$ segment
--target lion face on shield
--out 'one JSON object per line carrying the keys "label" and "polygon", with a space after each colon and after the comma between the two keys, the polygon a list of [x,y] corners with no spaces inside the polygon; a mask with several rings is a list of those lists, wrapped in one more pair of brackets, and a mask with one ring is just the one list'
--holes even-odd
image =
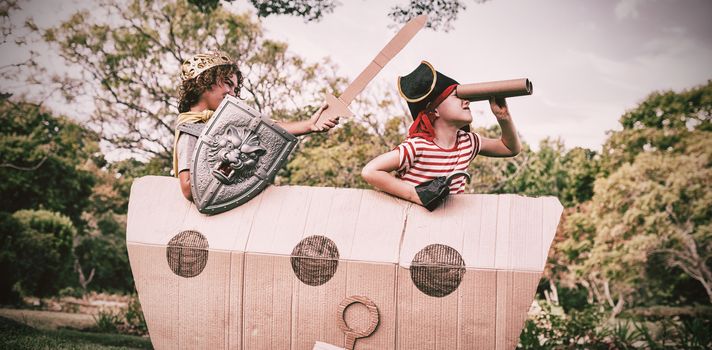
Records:
{"label": "lion face on shield", "polygon": [[245,128],[240,128],[229,125],[224,133],[213,138],[209,150],[209,162],[212,170],[211,173],[221,182],[225,184],[233,184],[241,182],[250,177],[255,173],[259,157],[266,153],[266,149],[261,146],[257,134]]}

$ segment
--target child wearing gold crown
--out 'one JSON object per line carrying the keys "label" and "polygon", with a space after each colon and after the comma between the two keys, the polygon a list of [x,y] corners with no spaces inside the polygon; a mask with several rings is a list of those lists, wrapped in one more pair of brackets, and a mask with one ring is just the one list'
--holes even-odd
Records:
{"label": "child wearing gold crown", "polygon": [[424,61],[411,73],[398,79],[399,93],[407,102],[414,121],[409,130],[408,138],[393,150],[377,157],[369,162],[362,170],[362,175],[365,180],[378,189],[401,198],[422,205],[432,212],[449,194],[464,193],[465,181],[469,176],[466,171],[470,162],[478,155],[493,157],[508,157],[517,155],[521,149],[521,144],[504,98],[490,98],[490,107],[502,130],[501,138],[497,139],[486,138],[471,132],[469,128],[472,118],[468,100],[459,98],[456,94],[458,82],[435,70],[430,63]]}
{"label": "child wearing gold crown", "polygon": [[[185,61],[182,65],[180,94],[179,99],[179,114],[176,125],[173,160],[173,167],[174,173],[179,179],[182,192],[186,199],[192,200],[189,171],[192,153],[198,137],[180,131],[178,126],[187,123],[204,123],[208,121],[227,94],[238,97],[242,86],[243,77],[235,62],[225,53],[217,51],[211,51],[199,54]],[[319,117],[328,105],[323,105],[307,120],[292,122],[277,122],[277,124],[293,135],[298,136],[314,132],[324,132],[336,126],[339,121],[338,117],[319,121]]]}

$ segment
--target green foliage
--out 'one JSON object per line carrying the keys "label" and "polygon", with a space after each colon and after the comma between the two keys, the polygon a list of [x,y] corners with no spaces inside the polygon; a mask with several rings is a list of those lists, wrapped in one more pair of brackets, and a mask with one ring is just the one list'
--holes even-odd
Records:
{"label": "green foliage", "polygon": [[[590,201],[566,211],[561,226],[564,238],[555,243],[554,275],[567,287],[583,285],[595,302],[614,308],[616,313],[627,307],[654,305],[686,305],[712,302],[712,194],[709,190],[712,180],[712,132],[710,128],[710,112],[712,108],[712,83],[678,93],[672,92],[653,93],[636,108],[627,112],[621,119],[623,130],[611,133],[601,156],[601,169]],[[591,179],[588,175],[577,178]]]}
{"label": "green foliage", "polygon": [[[463,11],[467,8],[465,2],[461,0],[410,0],[408,5],[399,5],[393,6],[388,14],[395,22],[404,23],[413,18],[419,15],[425,14],[429,15],[427,27],[437,30],[442,30],[446,32],[453,28],[452,22],[454,24],[460,11]],[[483,3],[489,0],[475,0],[474,3]]]}
{"label": "green foliage", "polygon": [[[331,13],[338,4],[338,2],[333,0],[271,0],[267,1],[263,0],[250,0],[251,4],[256,8],[258,17],[267,17],[271,15],[290,15],[304,18],[305,21],[318,21],[326,14]],[[189,3],[196,6],[199,11],[209,13],[213,11],[220,6],[220,0],[188,0]],[[232,2],[235,0],[222,0],[226,2]]]}
{"label": "green foliage", "polygon": [[[511,181],[517,177],[519,173],[525,169],[527,164],[534,153],[526,143],[523,143],[523,150],[518,156],[511,158],[500,158],[476,157],[469,165],[468,171],[473,177],[471,183],[467,186],[466,191],[476,193],[499,193],[510,192],[504,189]],[[498,126],[494,126],[487,129],[472,130],[483,137],[494,138],[498,137],[500,130]]]}
{"label": "green foliage", "polygon": [[678,328],[677,326],[677,338],[680,340],[676,342],[680,348],[689,349],[708,349],[712,348],[712,334],[709,329],[712,329],[712,318],[706,317],[708,318],[683,318]]}
{"label": "green foliage", "polygon": [[562,162],[563,166],[566,170],[565,185],[561,191],[559,197],[565,206],[571,206],[588,201],[593,197],[595,180],[600,175],[600,161],[597,152],[584,148],[577,147],[568,151],[564,156]]}
{"label": "green foliage", "polygon": [[144,335],[148,334],[148,330],[146,322],[143,314],[141,305],[138,296],[135,294],[133,294],[127,309],[124,313],[125,324],[122,332],[128,334],[140,335]]}
{"label": "green foliage", "polygon": [[583,286],[579,285],[575,285],[571,288],[560,286],[557,287],[559,302],[563,310],[567,313],[571,312],[575,310],[580,311],[585,309],[589,307],[588,298],[588,292]]}
{"label": "green foliage", "polygon": [[306,140],[287,165],[286,170],[280,174],[282,183],[315,186],[325,186],[359,188],[364,188],[370,186],[360,177],[361,170],[366,163],[382,152],[375,145],[379,142],[376,136],[369,132],[365,126],[354,122],[347,122],[327,135],[315,135]]}
{"label": "green foliage", "polygon": [[271,0],[267,1],[261,0],[250,0],[251,4],[256,8],[258,17],[267,17],[271,15],[289,15],[301,17],[306,21],[320,20],[326,14],[332,13],[338,2],[334,0]]}
{"label": "green foliage", "polygon": [[526,161],[517,172],[498,192],[503,193],[516,193],[524,195],[537,196],[550,195],[558,197],[564,205],[568,207],[589,200],[593,194],[593,184],[598,172],[598,162],[596,152],[587,149],[575,148],[567,152],[562,141],[546,139],[541,141],[538,152],[533,152],[527,148],[523,156],[526,157]]}
{"label": "green foliage", "polygon": [[[44,296],[53,295],[62,288],[73,283],[74,279],[72,269],[73,258],[72,253],[72,243],[76,234],[76,230],[70,219],[60,214],[44,210],[22,210],[13,214],[13,218],[20,224],[20,231],[12,235],[12,244],[7,244],[3,249],[13,250],[15,260],[10,263],[10,269],[15,271],[8,275],[16,277],[15,287],[25,295]],[[2,232],[3,236],[7,233]]]}
{"label": "green foliage", "polygon": [[133,282],[128,259],[125,240],[126,228],[126,216],[131,185],[135,177],[158,173],[165,173],[164,168],[171,165],[162,158],[156,157],[146,163],[130,159],[110,164],[105,169],[91,168],[96,180],[90,200],[91,204],[89,209],[84,213],[83,218],[86,222],[83,235],[75,241],[75,255],[78,265],[84,274],[87,290],[123,293],[129,293],[133,291]]}
{"label": "green foliage", "polygon": [[538,152],[529,152],[529,160],[517,176],[510,180],[508,184],[501,191],[511,193],[519,193],[532,196],[551,195],[559,196],[566,185],[567,175],[566,171],[567,169],[563,163],[563,156],[565,153],[563,142],[559,140],[554,141],[547,139],[540,142],[540,147]]}
{"label": "green foliage", "polygon": [[62,213],[70,217],[75,223],[79,223],[82,211],[86,208],[94,180],[91,174],[82,167],[88,160],[103,161],[98,145],[98,136],[78,124],[64,117],[58,117],[40,109],[37,105],[26,103],[16,103],[3,99],[0,103],[0,113],[3,121],[0,125],[0,197],[0,211],[13,212],[22,209],[37,209],[42,208]]}
{"label": "green foliage", "polygon": [[[134,158],[130,158],[112,163],[108,165],[105,171],[97,170],[98,186],[96,186],[92,195],[93,203],[92,207],[96,212],[98,216],[107,213],[112,213],[122,215],[127,213],[129,195],[132,183],[137,178],[150,175],[164,175],[169,173],[173,163],[168,159],[159,157],[155,157],[145,162],[140,161]],[[115,228],[109,230],[119,236],[124,236],[125,224],[119,231],[116,225],[121,223],[117,222],[118,218],[107,217],[106,215],[97,218],[97,226],[107,225]],[[100,232],[107,232],[105,228],[97,227]],[[110,221],[103,224],[98,220]]]}
{"label": "green foliage", "polygon": [[586,203],[589,205],[584,205],[574,208],[566,210],[564,214],[565,221],[561,223],[563,230],[569,234],[570,239],[559,243],[556,247],[563,259],[558,261],[564,265],[573,265],[580,264],[588,258],[588,253],[593,245],[596,233],[595,221],[591,214],[590,203]]}
{"label": "green foliage", "polygon": [[[592,197],[594,181],[599,174],[599,160],[596,152],[582,148],[575,148],[567,151],[562,141],[558,140],[545,139],[540,142],[539,150],[535,152],[528,145],[524,144],[522,152],[514,158],[495,158],[477,157],[470,165],[469,170],[473,176],[473,182],[469,186],[474,193],[514,193],[532,196],[557,196],[567,208],[588,200]],[[498,126],[488,129],[481,129],[476,131],[483,136],[493,138],[499,137]]]}
{"label": "green foliage", "polygon": [[119,293],[126,293],[132,291],[134,287],[134,283],[130,268],[124,235],[111,235],[110,233],[98,236],[83,237],[75,248],[75,255],[87,275],[87,270],[93,269],[95,270],[93,278],[88,285],[88,290],[101,291]]}
{"label": "green foliage", "polygon": [[17,3],[17,0],[4,0],[0,5],[0,44],[5,44],[9,35],[13,32],[14,26],[10,18],[10,14],[20,9]]}
{"label": "green foliage", "polygon": [[712,324],[712,319],[708,315],[704,317],[681,317],[657,319],[629,319],[612,321],[607,319],[607,314],[593,307],[589,307],[565,314],[558,313],[545,303],[542,312],[527,320],[520,336],[519,349],[670,349],[709,349],[712,345],[712,336],[709,331]]}
{"label": "green foliage", "polygon": [[593,205],[593,215],[597,220],[596,226],[597,234],[591,254],[583,269],[589,273],[600,274],[599,280],[610,282],[614,293],[620,295],[633,294],[654,276],[647,275],[645,270],[651,254],[663,254],[669,267],[678,267],[703,284],[707,290],[708,300],[712,301],[712,275],[709,270],[712,257],[712,194],[709,190],[712,185],[712,132],[694,132],[708,134],[698,137],[700,152],[678,155],[659,152],[640,153],[633,164],[625,164],[610,176],[597,182]]}
{"label": "green foliage", "polygon": [[96,323],[95,330],[101,333],[117,333],[117,324],[121,322],[121,316],[113,311],[107,310],[100,310],[97,314],[93,316]]}
{"label": "green foliage", "polygon": [[712,80],[708,84],[680,92],[667,91],[653,93],[635,108],[625,113],[619,120],[624,130],[611,132],[603,148],[601,164],[603,170],[607,173],[611,173],[625,163],[632,163],[638,154],[657,150],[662,152],[675,153],[686,153],[687,141],[693,132],[712,132]]}
{"label": "green foliage", "polygon": [[81,332],[72,330],[39,330],[6,318],[0,317],[0,348],[7,349],[74,349],[79,350],[126,349],[153,349],[149,338],[113,334]]}
{"label": "green foliage", "polygon": [[[197,7],[198,10],[202,12],[209,13],[211,12],[220,6],[220,0],[187,0],[188,2],[189,3]],[[233,0],[224,0],[227,2],[231,2],[235,0]]]}
{"label": "green foliage", "polygon": [[527,320],[520,336],[520,343],[518,348],[525,349],[609,349],[606,345],[606,338],[607,332],[599,326],[605,314],[593,308],[588,308],[565,315],[554,312],[548,305],[544,303],[543,311],[533,319]]}
{"label": "green foliage", "polygon": [[17,246],[16,246],[18,239],[22,237],[23,228],[21,223],[9,213],[0,212],[0,277],[0,304],[16,303],[20,300],[20,296],[13,287],[20,277],[20,271],[16,268],[16,264],[18,257]]}
{"label": "green foliage", "polygon": [[[407,5],[393,5],[387,15],[396,23],[404,23],[418,15],[429,14],[429,19],[427,27],[437,30],[450,31],[453,27],[452,23],[456,21],[459,13],[467,8],[465,1],[459,0],[410,0]],[[334,0],[249,0],[255,8],[259,17],[267,17],[271,15],[289,15],[303,18],[305,21],[318,21],[326,14],[332,13],[340,3]],[[198,11],[209,13],[220,6],[220,0],[188,0]],[[474,3],[483,3],[489,0],[475,0]],[[222,0],[229,3],[236,0]]]}
{"label": "green foliage", "polygon": [[116,312],[108,310],[101,310],[94,318],[96,325],[94,331],[105,333],[118,333],[132,335],[144,335],[148,334],[148,330],[138,297],[134,293],[130,301],[127,309],[120,312]]}

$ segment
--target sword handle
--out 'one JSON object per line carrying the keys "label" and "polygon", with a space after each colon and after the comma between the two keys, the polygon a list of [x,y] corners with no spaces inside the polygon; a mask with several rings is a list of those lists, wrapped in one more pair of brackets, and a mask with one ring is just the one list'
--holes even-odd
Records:
{"label": "sword handle", "polygon": [[328,105],[328,108],[322,112],[316,123],[319,123],[324,120],[335,117],[352,117],[354,116],[353,112],[349,110],[348,105],[339,98],[330,94],[325,95],[325,99]]}

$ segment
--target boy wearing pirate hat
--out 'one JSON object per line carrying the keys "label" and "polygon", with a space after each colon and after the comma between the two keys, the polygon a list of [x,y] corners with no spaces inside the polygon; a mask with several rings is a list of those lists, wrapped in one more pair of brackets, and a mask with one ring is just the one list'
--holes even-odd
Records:
{"label": "boy wearing pirate hat", "polygon": [[[406,100],[414,121],[409,129],[408,138],[393,150],[377,157],[369,162],[361,172],[364,179],[378,189],[401,198],[424,206],[432,212],[448,194],[464,193],[466,179],[470,180],[466,171],[469,164],[477,154],[492,157],[508,157],[517,155],[521,149],[521,144],[504,98],[490,98],[490,107],[502,130],[502,136],[498,139],[486,138],[470,131],[469,126],[472,121],[472,117],[468,101],[457,97],[456,92],[458,82],[434,69],[430,63],[424,61],[411,73],[398,79],[399,94]],[[396,176],[391,175],[391,171],[396,171]]]}
{"label": "boy wearing pirate hat", "polygon": [[[174,173],[179,179],[182,192],[186,199],[192,200],[189,169],[193,151],[198,137],[179,131],[178,126],[187,123],[204,123],[208,121],[227,94],[238,97],[242,86],[243,77],[235,62],[225,53],[217,51],[210,51],[195,56],[185,61],[181,68],[181,83],[179,101],[179,114],[176,125],[173,160],[173,167]],[[322,105],[310,119],[296,122],[277,122],[277,124],[293,135],[298,136],[314,132],[324,132],[338,125],[339,117],[319,121],[319,117],[328,105]]]}

